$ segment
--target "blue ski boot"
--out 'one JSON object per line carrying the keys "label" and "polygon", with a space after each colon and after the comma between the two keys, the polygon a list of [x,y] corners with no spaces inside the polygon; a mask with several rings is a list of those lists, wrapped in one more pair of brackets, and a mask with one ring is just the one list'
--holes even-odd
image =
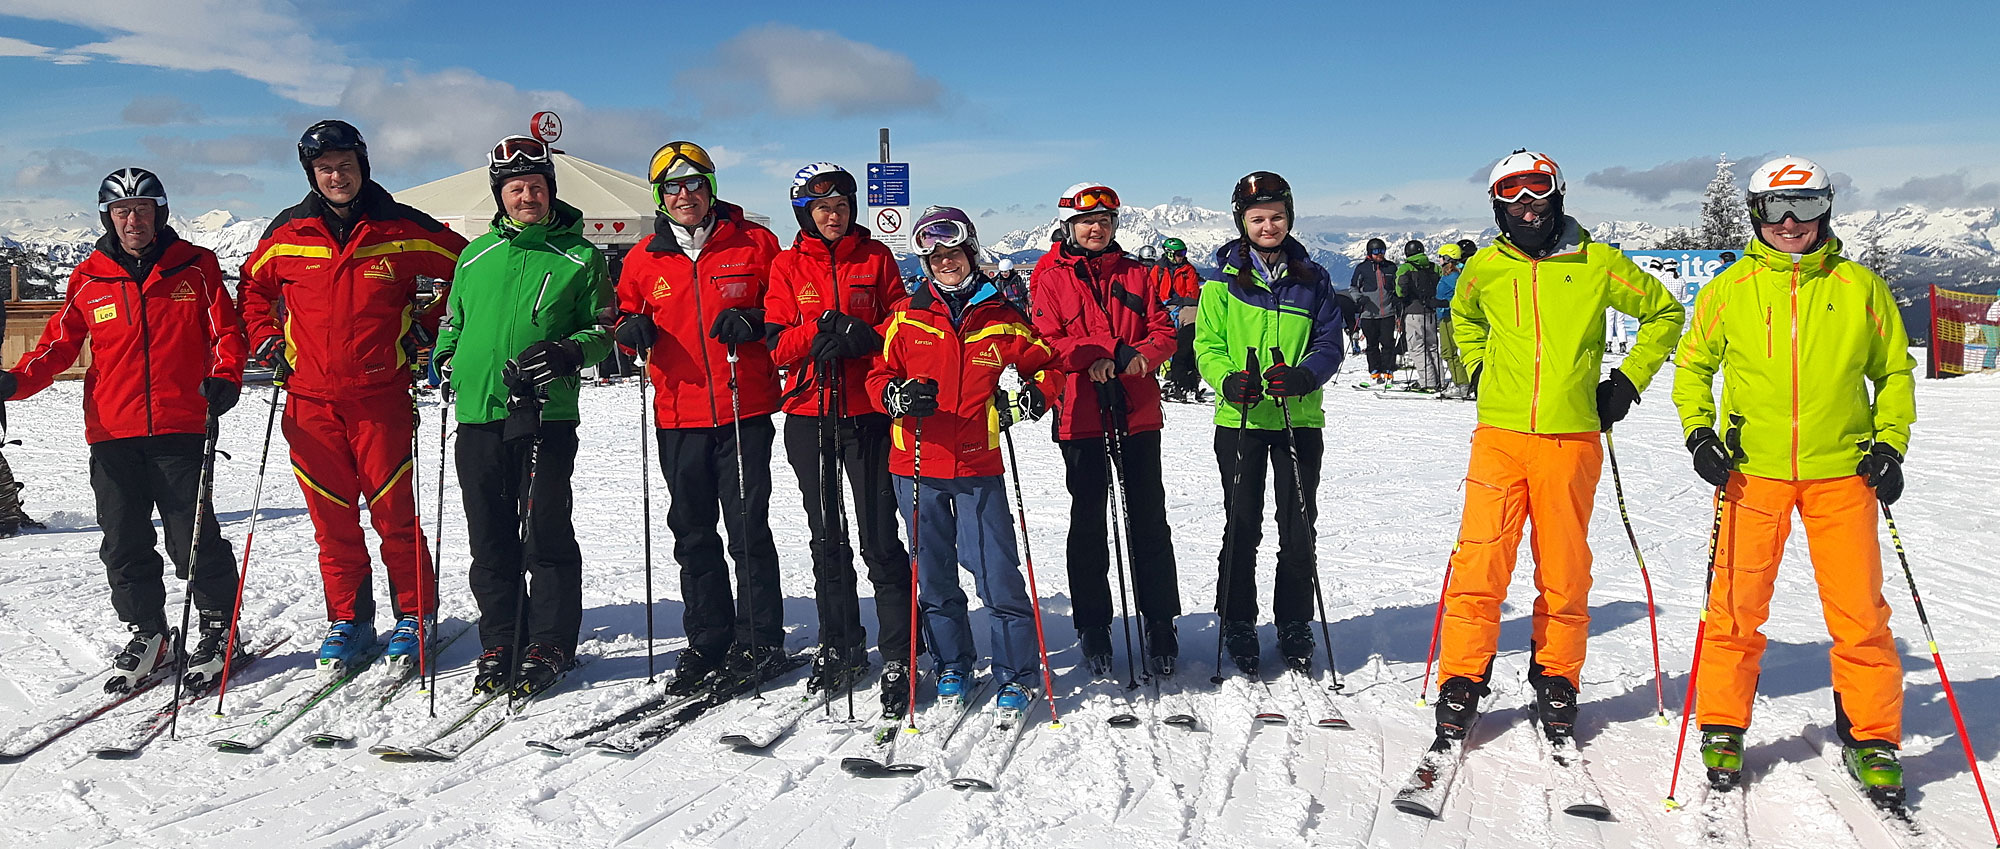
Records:
{"label": "blue ski boot", "polygon": [[957,700],[963,698],[965,691],[965,680],[963,674],[955,670],[948,669],[939,672],[936,687],[937,697],[940,702],[948,700]]}
{"label": "blue ski boot", "polygon": [[376,638],[372,624],[347,621],[337,621],[330,626],[319,653],[317,664],[320,673],[334,675],[344,674],[374,646]]}
{"label": "blue ski boot", "polygon": [[420,655],[420,633],[424,643],[434,646],[436,642],[435,622],[427,618],[420,620],[415,616],[405,616],[399,619],[395,628],[390,634],[383,657],[396,668],[415,666]]}
{"label": "blue ski boot", "polygon": [[996,707],[1001,713],[1017,716],[1025,713],[1031,702],[1031,697],[1028,691],[1018,683],[1010,683],[1003,687],[999,692],[996,698]]}

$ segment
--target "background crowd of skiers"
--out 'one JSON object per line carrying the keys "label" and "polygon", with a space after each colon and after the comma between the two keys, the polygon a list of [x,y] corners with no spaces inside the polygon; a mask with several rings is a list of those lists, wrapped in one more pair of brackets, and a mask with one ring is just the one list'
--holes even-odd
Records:
{"label": "background crowd of skiers", "polygon": [[[1289,669],[1313,669],[1315,608],[1326,635],[1315,535],[1327,384],[1360,331],[1372,380],[1390,382],[1398,354],[1413,357],[1419,389],[1465,388],[1480,400],[1461,522],[1440,604],[1439,737],[1462,737],[1488,685],[1505,597],[1524,531],[1532,533],[1538,595],[1533,616],[1534,716],[1554,742],[1571,734],[1588,630],[1589,522],[1608,435],[1679,343],[1674,395],[1696,472],[1715,489],[1718,543],[1698,674],[1704,759],[1713,773],[1739,771],[1774,573],[1795,508],[1803,514],[1831,633],[1838,728],[1862,781],[1899,789],[1901,679],[1882,595],[1876,507],[1896,500],[1914,407],[1908,344],[1885,283],[1839,253],[1826,171],[1789,156],[1756,171],[1748,200],[1758,235],[1687,311],[1660,283],[1563,213],[1563,174],[1547,155],[1520,150],[1496,164],[1487,186],[1500,236],[1484,250],[1409,242],[1398,265],[1375,239],[1342,292],[1293,236],[1292,188],[1270,171],[1245,175],[1230,193],[1237,236],[1218,249],[1204,281],[1172,238],[1158,262],[1142,262],[1117,244],[1118,193],[1087,181],[1062,192],[1051,246],[1025,283],[1006,260],[989,276],[972,219],[953,206],[926,209],[912,229],[925,274],[906,283],[889,250],[856,221],[855,177],[824,161],[799,169],[789,195],[798,230],[788,246],[721,197],[714,160],[691,141],[665,144],[647,165],[659,213],[615,281],[558,190],[550,148],[527,136],[502,139],[488,155],[497,214],[471,243],[372,182],[362,135],[343,121],[319,121],[297,145],[312,191],[278,216],[243,266],[238,304],[225,289],[215,256],[166,227],[167,195],[157,176],[135,167],[107,175],[98,194],[105,235],[77,270],[40,343],[0,378],[0,401],[35,395],[92,345],[83,408],[113,607],[132,633],[111,686],[127,685],[175,661],[153,512],[199,623],[181,663],[190,686],[206,686],[226,662],[242,585],[208,503],[217,419],[237,402],[246,358],[274,368],[292,466],[313,522],[329,623],[319,664],[342,670],[376,651],[405,664],[436,640],[437,571],[417,515],[415,371],[445,390],[452,406],[482,650],[474,686],[532,695],[554,684],[574,661],[581,620],[581,553],[571,521],[581,371],[622,347],[642,358],[672,537],[688,643],[666,688],[677,693],[748,688],[787,666],[778,553],[769,522],[777,412],[809,527],[819,634],[810,687],[851,689],[872,671],[858,597],[855,542],[874,595],[884,713],[907,710],[923,646],[937,694],[965,692],[978,664],[961,567],[991,615],[991,674],[1001,708],[1024,708],[1047,665],[1005,485],[1014,424],[1050,413],[1071,500],[1066,557],[1074,623],[1089,676],[1112,677],[1116,610],[1129,598],[1128,652],[1154,677],[1175,674],[1182,603],[1162,472],[1162,394],[1215,393],[1213,445],[1226,520],[1216,579],[1220,645],[1246,674],[1260,666],[1256,567],[1267,475],[1276,494],[1277,567],[1271,597],[1279,653]],[[359,521],[364,504],[378,537],[394,625],[378,647],[373,574]],[[1603,361],[1606,308],[1638,318],[1636,344],[1607,375]],[[419,277],[449,282],[448,294],[418,308]]]}

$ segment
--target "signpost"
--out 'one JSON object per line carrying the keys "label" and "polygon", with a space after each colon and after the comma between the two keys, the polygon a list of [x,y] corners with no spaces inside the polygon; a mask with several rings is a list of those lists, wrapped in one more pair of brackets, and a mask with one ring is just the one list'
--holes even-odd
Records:
{"label": "signpost", "polygon": [[895,252],[906,254],[911,251],[910,225],[914,222],[910,214],[909,177],[909,163],[885,162],[868,164],[866,178],[866,203],[871,209],[870,225],[875,238]]}

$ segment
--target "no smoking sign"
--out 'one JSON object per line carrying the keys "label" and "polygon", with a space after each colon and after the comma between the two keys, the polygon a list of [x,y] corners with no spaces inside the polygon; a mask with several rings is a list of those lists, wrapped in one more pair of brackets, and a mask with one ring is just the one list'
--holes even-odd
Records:
{"label": "no smoking sign", "polygon": [[909,207],[879,207],[874,210],[873,221],[874,236],[886,246],[894,251],[906,253],[910,250],[908,227]]}

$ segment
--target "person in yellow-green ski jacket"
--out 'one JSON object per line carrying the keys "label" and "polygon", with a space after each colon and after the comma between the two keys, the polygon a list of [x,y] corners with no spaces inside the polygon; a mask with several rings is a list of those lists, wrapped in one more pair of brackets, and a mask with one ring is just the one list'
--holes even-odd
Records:
{"label": "person in yellow-green ski jacket", "polygon": [[[1685,309],[1660,283],[1611,245],[1596,242],[1562,210],[1564,182],[1558,165],[1543,154],[1518,149],[1493,167],[1488,189],[1501,233],[1495,244],[1466,261],[1451,303],[1455,340],[1478,395],[1478,424],[1472,436],[1461,526],[1450,562],[1441,623],[1437,728],[1440,740],[1462,739],[1487,688],[1500,631],[1500,607],[1506,596],[1525,524],[1530,523],[1536,568],[1530,679],[1537,692],[1535,715],[1553,745],[1570,743],[1588,629],[1592,555],[1586,538],[1603,456],[1599,434],[1623,418],[1659,369],[1681,333]],[[1640,319],[1636,343],[1621,365],[1602,375],[1606,308]]]}
{"label": "person in yellow-green ski jacket", "polygon": [[[1830,637],[1836,726],[1849,770],[1879,803],[1902,804],[1902,772],[1896,756],[1901,737],[1902,673],[1885,603],[1877,502],[1893,504],[1903,489],[1901,466],[1915,416],[1913,359],[1896,301],[1882,277],[1841,255],[1841,243],[1830,231],[1833,189],[1823,167],[1789,155],[1765,164],[1752,174],[1748,204],[1756,234],[1739,259],[1700,291],[1690,327],[1679,348],[1673,394],[1696,470],[1724,503],[1697,681],[1703,757],[1712,785],[1727,790],[1740,779],[1744,732],[1750,722],[1775,579],[1795,509],[1803,521]],[[1713,384],[1719,373],[1724,383],[1719,406]]]}

